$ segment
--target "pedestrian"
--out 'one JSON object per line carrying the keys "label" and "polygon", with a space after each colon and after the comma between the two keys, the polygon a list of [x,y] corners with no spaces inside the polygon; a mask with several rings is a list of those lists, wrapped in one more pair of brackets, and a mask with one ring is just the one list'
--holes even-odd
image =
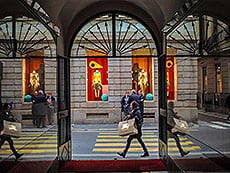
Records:
{"label": "pedestrian", "polygon": [[[2,131],[4,127],[3,124],[3,120],[12,121],[12,122],[16,122],[16,120],[15,120],[13,115],[10,110],[10,105],[7,103],[6,102],[3,106],[3,110],[1,111],[0,118],[0,132]],[[14,155],[16,160],[17,160],[24,154],[19,154],[16,150],[14,146],[14,144],[12,138],[10,136],[2,134],[0,134],[0,149],[5,142],[6,141],[8,142],[12,152],[13,152]]]}
{"label": "pedestrian", "polygon": [[226,99],[224,107],[225,106],[228,110],[228,115],[227,120],[230,120],[230,94],[229,94]]}
{"label": "pedestrian", "polygon": [[132,89],[131,94],[132,95],[130,95],[132,99],[138,102],[138,95],[136,94],[136,90],[134,89]]}
{"label": "pedestrian", "polygon": [[130,146],[131,142],[135,137],[141,145],[144,151],[144,154],[140,157],[148,157],[149,155],[149,153],[142,139],[142,133],[143,117],[141,116],[141,112],[136,101],[132,101],[130,105],[131,112],[128,116],[128,119],[130,119],[134,118],[137,126],[138,132],[138,134],[130,135],[127,140],[126,146],[123,152],[117,152],[118,155],[123,157],[124,159],[126,155]]}
{"label": "pedestrian", "polygon": [[144,95],[142,94],[142,90],[140,90],[142,89],[138,90],[138,102],[142,117],[144,116]]}
{"label": "pedestrian", "polygon": [[36,98],[37,94],[38,96],[38,92],[39,91],[35,90],[32,95],[31,99],[32,103],[32,116],[33,126],[36,127],[37,125],[37,119],[36,115],[35,115],[33,110],[36,108],[33,108],[37,106],[33,106],[37,103]]}
{"label": "pedestrian", "polygon": [[47,96],[48,110],[47,114],[48,124],[51,125],[53,124],[54,115],[55,109],[55,99],[52,95],[48,95],[50,96]]}
{"label": "pedestrian", "polygon": [[131,111],[130,108],[130,103],[131,103],[133,99],[131,98],[130,93],[129,91],[126,91],[124,96],[122,96],[121,100],[120,104],[121,102],[121,112],[125,113],[124,114],[124,115],[123,119],[127,119],[127,117],[130,111]]}
{"label": "pedestrian", "polygon": [[185,152],[182,147],[180,143],[180,139],[179,139],[178,135],[186,135],[186,134],[178,132],[172,132],[172,128],[175,126],[175,122],[174,122],[173,118],[181,119],[181,117],[176,113],[178,112],[174,112],[174,102],[170,101],[168,104],[167,113],[167,128],[169,135],[169,137],[174,138],[176,142],[176,144],[182,157],[188,154],[189,154],[190,151],[187,151]]}
{"label": "pedestrian", "polygon": [[45,120],[48,109],[47,101],[46,96],[43,92],[42,90],[39,90],[37,95],[34,97],[34,101],[35,101],[32,108],[32,113],[35,117],[36,115],[36,124],[37,128],[40,128],[41,124],[44,129],[46,127],[45,122]]}

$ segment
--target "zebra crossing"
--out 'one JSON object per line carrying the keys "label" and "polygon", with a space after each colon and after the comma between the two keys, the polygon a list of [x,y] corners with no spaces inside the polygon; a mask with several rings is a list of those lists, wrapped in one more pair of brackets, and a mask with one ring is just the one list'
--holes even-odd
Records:
{"label": "zebra crossing", "polygon": [[[24,160],[28,159],[49,160],[53,160],[57,155],[57,130],[39,129],[23,129],[22,136],[19,138],[13,138],[15,148],[20,152],[18,153],[24,153],[22,159]],[[81,130],[77,129],[78,133],[80,132],[84,133],[89,132],[93,132],[97,133],[95,139],[95,143],[91,143],[89,147],[90,151],[82,152],[78,152],[79,150],[74,143],[73,147],[73,151],[76,148],[77,153],[73,153],[73,159],[76,158],[84,159],[91,158],[95,158],[100,159],[98,157],[111,159],[112,158],[118,157],[116,153],[121,151],[125,148],[127,137],[121,137],[117,135],[117,128],[111,127],[109,128],[92,129],[84,130],[86,129]],[[143,129],[143,134],[142,138],[148,149],[151,157],[158,157],[158,129],[153,130],[153,129],[145,128],[147,129]],[[180,141],[183,148],[185,150],[191,151],[191,153],[199,153],[203,152],[204,148],[197,143],[188,136],[180,136]],[[207,122],[203,121],[199,121],[199,125],[192,130],[199,130],[199,126],[204,126],[213,128],[224,129],[230,129],[230,125],[229,121],[222,122],[218,121],[213,121]],[[131,157],[136,158],[144,153],[139,143],[134,139],[131,144],[131,145],[127,154],[127,158]],[[0,156],[2,159],[9,158],[14,158],[10,149],[7,140],[0,150]],[[175,140],[172,138],[168,138],[168,153],[179,156],[178,148],[177,148]],[[78,146],[88,145],[87,142],[83,144],[78,140]]]}
{"label": "zebra crossing", "polygon": [[221,121],[209,121],[211,122],[203,121],[199,120],[198,123],[200,126],[204,126],[211,127],[211,128],[225,130],[230,129],[230,121],[223,122]]}
{"label": "zebra crossing", "polygon": [[[112,153],[121,152],[125,148],[127,137],[122,137],[118,136],[117,131],[109,131],[105,132],[99,132],[98,136],[97,137],[96,142],[92,151],[95,153],[107,155],[111,155]],[[153,133],[153,131],[149,130],[144,130],[142,138],[149,152],[151,157],[158,157],[158,137],[157,133]],[[143,154],[143,150],[139,143],[138,143],[136,139],[135,138],[132,142],[127,154],[127,159],[130,155],[132,157],[136,157]],[[182,145],[185,150],[194,151],[200,151],[201,147],[195,144],[185,136],[180,136],[181,145]],[[179,155],[178,149],[176,145],[175,140],[171,138],[169,138],[168,145],[168,151],[171,153],[178,153]]]}
{"label": "zebra crossing", "polygon": [[[52,160],[56,157],[57,153],[57,132],[55,131],[43,130],[42,128],[41,130],[37,129],[29,129],[31,130],[26,129],[26,130],[22,132],[22,134],[20,138],[12,138],[14,143],[14,146],[19,153],[23,153],[24,154],[21,159],[24,160],[29,160],[33,159],[40,160]],[[2,146],[0,150],[0,157],[2,157],[2,159],[6,159],[6,158],[10,159],[15,157],[14,156],[7,141],[2,145]]]}

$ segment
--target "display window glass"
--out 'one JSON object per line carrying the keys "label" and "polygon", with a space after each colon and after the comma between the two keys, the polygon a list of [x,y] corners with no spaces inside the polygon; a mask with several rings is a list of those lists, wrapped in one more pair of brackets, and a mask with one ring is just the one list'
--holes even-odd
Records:
{"label": "display window glass", "polygon": [[[23,59],[23,89],[24,95],[32,95],[34,92],[40,90],[38,89],[44,90],[44,58],[41,58],[42,55],[43,57],[43,51],[38,51],[36,52],[30,53],[30,56],[33,56],[33,58],[27,58]],[[36,58],[37,55],[40,58]],[[31,55],[32,54],[34,55]]]}
{"label": "display window glass", "polygon": [[[71,50],[71,57],[86,57],[86,71],[79,67],[79,72],[86,76],[86,101],[108,101],[109,97],[111,102],[116,97],[125,90],[129,90],[133,89],[137,90],[142,89],[145,96],[149,93],[151,100],[153,100],[154,82],[153,72],[154,66],[154,59],[157,56],[153,54],[153,50],[156,50],[155,43],[149,31],[138,21],[129,16],[128,16],[114,12],[106,14],[102,14],[91,20],[84,26],[80,30],[74,39],[73,46]],[[108,86],[108,78],[112,79],[111,80]],[[108,75],[108,63],[110,70]],[[128,65],[124,66],[126,62]]]}
{"label": "display window glass", "polygon": [[175,75],[175,58],[173,57],[167,57],[166,62],[166,72],[167,76],[166,74],[167,84],[167,96],[168,100],[175,100],[175,78],[176,80]]}
{"label": "display window glass", "polygon": [[[143,55],[147,55],[149,51],[149,49],[147,49],[143,48],[143,49],[134,50],[133,49],[132,54],[134,56],[132,59],[132,89],[134,89],[137,91],[141,89],[142,90],[142,94],[145,95],[149,93],[153,94],[152,77],[152,58],[148,57],[144,57]],[[138,57],[138,55],[140,56],[142,57]]]}
{"label": "display window glass", "polygon": [[93,54],[96,56],[100,56],[98,57],[89,57],[85,60],[87,60],[87,100],[90,101],[106,101],[107,99],[103,97],[109,96],[108,95],[108,59],[106,55],[101,53],[90,50],[87,50],[87,55],[91,55]]}

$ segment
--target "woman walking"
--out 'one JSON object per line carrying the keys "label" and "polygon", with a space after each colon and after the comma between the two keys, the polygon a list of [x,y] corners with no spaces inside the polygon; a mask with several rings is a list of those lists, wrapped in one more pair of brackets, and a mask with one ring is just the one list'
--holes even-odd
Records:
{"label": "woman walking", "polygon": [[[5,120],[15,122],[15,120],[12,113],[10,111],[10,105],[7,103],[5,103],[3,107],[3,109],[0,115],[0,132],[2,131],[4,127],[3,126],[3,121]],[[10,147],[12,151],[15,156],[16,161],[17,160],[24,154],[19,154],[16,150],[14,146],[14,144],[12,138],[9,136],[0,134],[0,149],[5,142],[6,141],[8,142]]]}
{"label": "woman walking", "polygon": [[178,135],[187,135],[182,133],[176,132],[172,132],[173,127],[175,126],[175,122],[174,122],[173,118],[181,119],[181,117],[176,113],[178,112],[174,112],[174,104],[171,100],[168,104],[167,113],[168,116],[167,121],[167,128],[169,136],[170,137],[175,139],[176,143],[177,146],[182,157],[186,156],[185,155],[189,154],[190,151],[184,151],[180,143],[180,139],[179,139]]}
{"label": "woman walking", "polygon": [[127,140],[126,146],[123,152],[116,153],[124,158],[125,158],[126,155],[130,146],[131,142],[135,137],[141,145],[144,151],[144,154],[140,157],[148,157],[149,155],[148,151],[142,139],[142,129],[143,121],[143,117],[136,101],[132,101],[130,105],[131,113],[126,117],[129,119],[130,119],[134,118],[137,126],[138,132],[138,134],[132,135],[129,136]]}

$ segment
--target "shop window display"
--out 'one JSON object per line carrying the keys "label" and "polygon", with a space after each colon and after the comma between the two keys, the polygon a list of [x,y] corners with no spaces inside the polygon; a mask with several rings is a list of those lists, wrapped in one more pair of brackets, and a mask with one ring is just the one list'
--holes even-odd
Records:
{"label": "shop window display", "polygon": [[102,95],[106,94],[108,97],[108,59],[107,57],[103,57],[106,55],[90,50],[87,50],[87,54],[96,54],[95,56],[104,56],[101,58],[99,57],[88,57],[87,60],[87,95],[88,101],[101,101],[102,99]]}
{"label": "shop window display", "polygon": [[143,95],[145,95],[149,93],[151,93],[153,94],[152,78],[152,58],[148,57],[138,57],[138,55],[148,55],[149,50],[147,49],[141,49],[132,51],[133,56],[132,60],[132,89],[135,89],[137,92],[140,88],[142,91]]}
{"label": "shop window display", "polygon": [[[87,56],[86,67],[86,101],[108,101],[110,97],[108,93],[108,59],[113,58],[121,58],[120,62],[116,61],[116,63],[122,63],[119,65],[120,71],[115,72],[114,76],[118,75],[123,77],[128,84],[133,84],[128,89],[142,90],[145,95],[149,93],[153,95],[154,87],[153,85],[154,81],[153,77],[154,61],[153,51],[155,47],[155,44],[152,39],[151,35],[145,27],[137,21],[128,16],[114,13],[109,13],[98,17],[91,21],[80,30],[75,39],[76,46],[72,47],[71,56]],[[126,62],[125,58],[132,58],[131,64],[127,68],[123,66],[122,61]],[[124,74],[131,70],[132,79],[126,81],[126,79],[129,74]],[[114,89],[112,85],[111,86],[111,93],[117,92],[118,88]],[[125,83],[121,81],[121,85],[127,87]],[[114,81],[118,82],[118,80],[114,79]]]}
{"label": "shop window display", "polygon": [[38,89],[43,89],[44,91],[44,59],[42,58],[38,58],[30,59],[32,58],[28,58],[24,60],[23,59],[24,65],[24,93],[25,93],[24,95],[30,94],[30,95],[34,93],[34,92],[40,90]]}
{"label": "shop window display", "polygon": [[167,96],[168,100],[174,100],[175,98],[175,92],[174,90],[175,86],[175,82],[174,84],[175,79],[174,79],[175,74],[174,67],[175,69],[174,62],[174,57],[167,57],[166,64],[167,75],[166,80],[167,78]]}

